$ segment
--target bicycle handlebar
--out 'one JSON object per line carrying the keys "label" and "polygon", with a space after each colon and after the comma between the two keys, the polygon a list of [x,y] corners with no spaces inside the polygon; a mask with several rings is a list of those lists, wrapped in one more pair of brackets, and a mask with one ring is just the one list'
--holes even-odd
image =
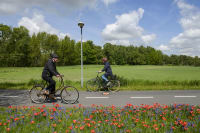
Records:
{"label": "bicycle handlebar", "polygon": [[97,73],[97,77],[98,77],[100,73],[103,73],[98,71]]}
{"label": "bicycle handlebar", "polygon": [[62,83],[63,79],[64,75],[60,75],[59,77],[61,80]]}
{"label": "bicycle handlebar", "polygon": [[59,80],[61,84],[59,88],[63,87],[64,86],[64,82],[63,79],[64,75],[59,75]]}
{"label": "bicycle handlebar", "polygon": [[60,75],[60,77],[64,77],[64,75]]}

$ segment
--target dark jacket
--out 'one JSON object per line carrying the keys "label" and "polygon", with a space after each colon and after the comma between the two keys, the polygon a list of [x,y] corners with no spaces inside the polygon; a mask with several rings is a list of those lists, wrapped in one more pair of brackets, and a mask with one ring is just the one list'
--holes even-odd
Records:
{"label": "dark jacket", "polygon": [[48,76],[53,77],[51,76],[61,75],[57,72],[56,65],[53,61],[52,59],[48,59],[48,60],[44,67],[43,71],[42,76]]}
{"label": "dark jacket", "polygon": [[112,70],[110,66],[109,62],[105,62],[104,64],[104,68],[101,70],[104,71],[106,72],[106,74],[112,75]]}

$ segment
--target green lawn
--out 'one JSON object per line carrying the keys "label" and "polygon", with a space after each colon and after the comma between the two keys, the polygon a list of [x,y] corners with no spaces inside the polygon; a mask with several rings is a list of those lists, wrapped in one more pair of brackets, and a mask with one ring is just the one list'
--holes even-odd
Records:
{"label": "green lawn", "polygon": [[[127,79],[133,79],[144,80],[157,81],[176,80],[174,81],[195,80],[200,80],[200,67],[180,66],[127,66],[122,66],[112,65],[113,73],[123,77]],[[43,68],[41,67],[10,67],[2,68],[1,66],[0,71],[0,82],[26,82],[30,80],[31,79],[41,79],[41,75]],[[67,80],[76,81],[80,81],[80,77],[81,71],[80,66],[66,66],[62,67],[57,67],[57,69],[60,73],[65,75],[64,79]],[[85,65],[84,68],[84,80],[87,80],[96,76],[98,70],[100,70],[104,67],[101,65]]]}
{"label": "green lawn", "polygon": [[[138,66],[140,65],[134,66],[126,65],[122,66],[116,65],[112,65],[113,73],[127,80],[134,81],[134,85],[139,81],[140,81],[139,85],[140,85],[138,88],[141,88],[141,84],[143,81],[147,83],[146,81],[151,82],[155,82],[160,83],[173,81],[178,82],[192,82],[194,81],[200,83],[200,67],[182,66],[149,66],[151,65],[145,66],[144,65]],[[5,67],[7,68],[1,67],[0,70],[0,83],[27,83],[32,79],[37,80],[41,80],[41,75],[43,68],[44,67]],[[64,80],[72,81],[73,82],[77,81],[80,82],[81,70],[80,66],[65,66],[61,67],[57,67],[57,68],[60,73],[65,75]],[[85,65],[84,68],[84,81],[86,81],[96,76],[97,72],[103,68],[103,65]],[[159,86],[156,87],[160,87],[160,84]],[[133,87],[128,87],[131,88]]]}

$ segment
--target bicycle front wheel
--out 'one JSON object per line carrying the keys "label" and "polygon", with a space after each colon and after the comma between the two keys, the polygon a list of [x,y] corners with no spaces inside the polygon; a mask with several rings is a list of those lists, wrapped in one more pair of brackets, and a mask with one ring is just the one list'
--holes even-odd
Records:
{"label": "bicycle front wheel", "polygon": [[120,81],[118,80],[111,80],[111,83],[109,87],[107,88],[111,91],[112,91],[116,92],[120,90]]}
{"label": "bicycle front wheel", "polygon": [[31,101],[34,103],[42,103],[46,100],[46,96],[44,95],[42,89],[43,91],[43,89],[42,85],[34,85],[32,89],[31,89],[29,93]]}
{"label": "bicycle front wheel", "polygon": [[78,90],[74,87],[70,86],[66,86],[66,88],[65,86],[63,90],[62,88],[61,94],[61,98],[63,102],[69,104],[73,104],[77,102],[79,98],[79,94]]}
{"label": "bicycle front wheel", "polygon": [[86,85],[87,91],[91,92],[94,91],[98,91],[99,89],[99,83],[97,79],[95,77],[94,79],[88,80],[86,83]]}

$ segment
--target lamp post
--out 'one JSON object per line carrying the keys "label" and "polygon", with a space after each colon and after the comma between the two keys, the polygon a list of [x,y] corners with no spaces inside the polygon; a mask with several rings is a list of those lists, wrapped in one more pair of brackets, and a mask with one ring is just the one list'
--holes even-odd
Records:
{"label": "lamp post", "polygon": [[0,29],[0,40],[3,36],[3,33]]}
{"label": "lamp post", "polygon": [[79,22],[78,25],[81,29],[81,88],[83,88],[83,58],[82,45],[82,29],[84,25],[84,23],[83,22]]}

